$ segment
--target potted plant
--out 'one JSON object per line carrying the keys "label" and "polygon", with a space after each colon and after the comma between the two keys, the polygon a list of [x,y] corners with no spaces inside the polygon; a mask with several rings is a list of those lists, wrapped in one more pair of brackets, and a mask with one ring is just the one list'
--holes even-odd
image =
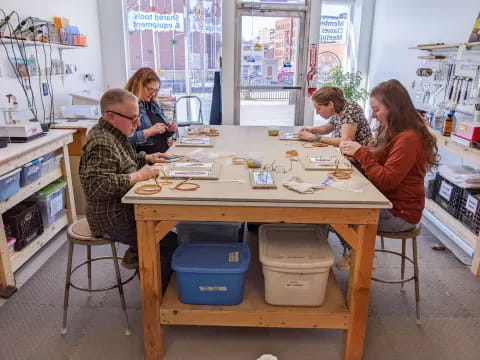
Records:
{"label": "potted plant", "polygon": [[339,87],[344,93],[345,98],[348,100],[355,101],[364,100],[368,98],[368,91],[361,87],[361,83],[363,75],[359,71],[350,73],[350,72],[344,73],[342,67],[337,67],[330,70],[330,80],[323,85]]}

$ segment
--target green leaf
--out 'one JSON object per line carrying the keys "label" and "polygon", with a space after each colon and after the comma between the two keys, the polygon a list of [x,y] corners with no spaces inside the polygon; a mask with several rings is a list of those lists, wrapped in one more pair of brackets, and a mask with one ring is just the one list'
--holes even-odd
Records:
{"label": "green leaf", "polygon": [[342,89],[347,100],[356,101],[361,100],[365,100],[368,96],[368,91],[361,87],[361,83],[363,76],[361,72],[349,73],[350,72],[344,73],[342,67],[335,67],[330,72],[330,79],[325,85],[338,87]]}

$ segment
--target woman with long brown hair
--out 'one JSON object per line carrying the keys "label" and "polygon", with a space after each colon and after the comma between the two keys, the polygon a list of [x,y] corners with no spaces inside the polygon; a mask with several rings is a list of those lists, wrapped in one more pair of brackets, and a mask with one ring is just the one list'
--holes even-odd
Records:
{"label": "woman with long brown hair", "polygon": [[435,137],[430,134],[422,116],[417,112],[406,89],[398,80],[390,80],[381,83],[374,88],[370,95],[370,102],[373,113],[372,117],[376,118],[379,124],[376,138],[371,146],[365,146],[353,141],[343,141],[340,145],[340,151],[344,154],[353,157],[361,166],[366,176],[393,204],[393,208],[388,210],[381,210],[378,231],[397,232],[407,231],[415,227],[419,222],[424,208],[425,196],[424,179],[427,169],[435,165],[437,157],[437,147]]}
{"label": "woman with long brown hair", "polygon": [[159,91],[161,83],[160,79],[153,69],[145,67],[139,69],[131,76],[124,88],[137,96],[139,100],[140,124],[135,133],[129,139],[136,147],[137,151],[144,151],[148,154],[159,152],[163,153],[167,151],[169,147],[167,139],[174,134],[177,129],[177,125],[174,121],[168,122],[163,111],[155,99]]}
{"label": "woman with long brown hair", "polygon": [[[301,129],[298,135],[300,140],[318,142],[330,145],[338,146],[342,140],[352,140],[358,142],[363,145],[368,145],[372,139],[371,129],[365,116],[364,111],[360,105],[353,101],[346,100],[343,92],[340,88],[331,86],[323,86],[315,91],[312,97],[312,103],[316,113],[325,119],[329,119],[329,123],[317,127],[305,128]],[[321,136],[332,133],[331,137]]]}

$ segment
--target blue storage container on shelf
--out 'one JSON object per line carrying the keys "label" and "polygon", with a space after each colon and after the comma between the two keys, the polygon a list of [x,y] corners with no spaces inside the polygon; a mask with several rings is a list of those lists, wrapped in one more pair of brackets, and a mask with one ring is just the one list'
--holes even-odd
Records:
{"label": "blue storage container on shelf", "polygon": [[190,243],[179,246],[173,256],[172,267],[177,273],[177,279],[180,301],[186,304],[207,305],[236,305],[242,303],[246,271],[250,262],[250,250],[246,244],[238,243],[215,243]]}
{"label": "blue storage container on shelf", "polygon": [[41,174],[42,158],[40,158],[32,161],[22,166],[20,182],[21,186],[25,186],[30,184],[40,178]]}
{"label": "blue storage container on shelf", "polygon": [[8,199],[19,191],[20,187],[20,175],[21,169],[16,169],[0,177],[0,201],[4,201],[4,200]]}

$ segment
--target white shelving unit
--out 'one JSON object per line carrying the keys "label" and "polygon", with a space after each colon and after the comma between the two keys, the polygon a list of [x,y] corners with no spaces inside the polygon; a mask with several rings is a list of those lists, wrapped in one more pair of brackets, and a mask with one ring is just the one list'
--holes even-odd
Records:
{"label": "white shelving unit", "polygon": [[[3,41],[8,47],[11,44],[18,46],[20,54],[23,58],[27,59],[27,48],[35,47],[43,53],[44,48],[48,51],[52,51],[57,50],[58,52],[60,61],[64,63],[62,54],[64,50],[69,50],[84,49],[88,46],[76,46],[68,45],[57,43],[46,43],[38,41],[23,40],[19,40],[6,38],[2,38],[0,41]],[[63,78],[72,74],[61,73],[63,74],[53,74],[50,76],[57,78],[61,78],[63,82]],[[39,78],[41,77],[46,78],[45,74],[41,75],[35,75],[29,77],[32,79]],[[26,79],[28,77],[23,76],[22,79]]]}
{"label": "white shelving unit", "polygon": [[19,191],[8,199],[0,203],[0,215],[38,191],[45,186],[60,178],[64,178],[67,182],[66,193],[66,204],[67,210],[66,214],[60,217],[50,226],[44,228],[44,232],[20,251],[10,254],[7,247],[6,236],[2,217],[0,216],[0,286],[15,285],[14,272],[24,264],[51,239],[70,222],[76,218],[76,214],[68,150],[68,144],[72,142],[74,130],[51,130],[44,136],[28,143],[10,144],[5,148],[0,150],[0,176],[9,172],[31,161],[54,151],[61,152],[63,156],[61,166],[53,171],[44,175],[36,181],[24,187],[21,187]]}
{"label": "white shelving unit", "polygon": [[[425,209],[427,220],[430,216],[436,219],[436,225],[426,224],[428,226],[436,226],[445,233],[451,232],[451,236],[446,236],[458,245],[462,250],[472,257],[472,261],[471,270],[476,276],[480,277],[480,236],[470,231],[467,227],[430,199],[426,199]],[[480,167],[480,150],[467,147],[453,141],[448,137],[443,136],[436,130],[430,129],[431,133],[437,138],[437,146],[474,164]]]}
{"label": "white shelving unit", "polygon": [[[426,199],[424,216],[426,220],[424,223],[428,227],[435,233],[442,233],[472,258],[471,270],[476,276],[480,277],[480,236],[475,234],[459,221],[430,199]],[[480,42],[469,43],[420,45],[408,49],[427,51],[432,55],[444,55],[445,59],[425,59],[420,56],[427,65],[445,61],[456,64],[456,66],[461,68],[468,64],[467,66],[480,66],[480,59],[478,56],[480,49]],[[455,142],[449,137],[445,137],[438,131],[430,129],[431,133],[436,137],[438,147],[475,165],[480,167],[480,150],[464,146]],[[470,101],[463,101],[456,110],[466,120],[473,118],[473,103],[480,101],[478,92],[479,80],[478,69],[475,77],[473,77],[472,90],[469,97]],[[433,111],[442,103],[433,106],[430,104],[416,103],[417,108],[428,112]],[[442,109],[445,110],[445,104],[451,106],[455,106],[455,103],[449,103],[444,100]],[[438,85],[446,85],[448,79],[444,77]],[[456,54],[463,52],[458,50],[464,47],[465,51],[458,59]],[[428,82],[438,83],[433,76],[432,79],[427,79]],[[447,93],[440,93],[442,96],[447,97]],[[450,77],[457,74],[451,73]],[[444,91],[448,90],[445,86]]]}

